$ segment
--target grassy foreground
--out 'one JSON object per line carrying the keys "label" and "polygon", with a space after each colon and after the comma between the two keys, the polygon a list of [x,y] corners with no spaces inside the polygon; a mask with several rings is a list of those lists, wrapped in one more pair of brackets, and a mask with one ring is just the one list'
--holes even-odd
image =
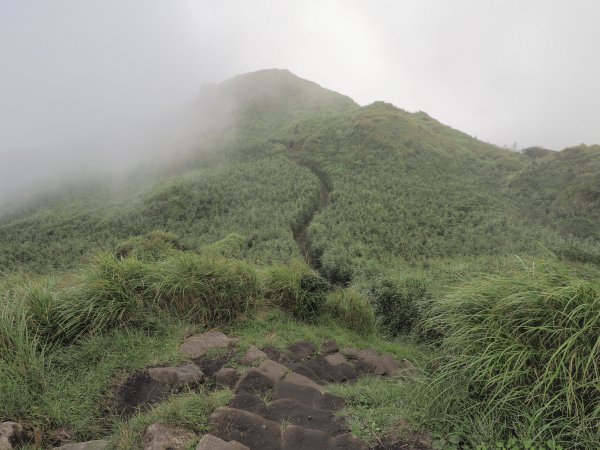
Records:
{"label": "grassy foreground", "polygon": [[[155,420],[192,426],[195,431],[206,431],[209,413],[231,397],[230,391],[184,393],[148,411],[126,419],[110,411],[111,386],[119,376],[148,366],[182,361],[177,345],[188,334],[215,326],[227,333],[241,337],[240,353],[251,345],[284,347],[292,342],[337,340],[342,346],[371,347],[410,361],[417,367],[410,377],[391,379],[365,379],[353,385],[330,388],[348,400],[347,415],[353,431],[369,442],[422,430],[440,438],[434,441],[439,448],[482,448],[486,444],[516,442],[512,448],[597,448],[600,417],[599,377],[600,333],[600,289],[594,269],[576,270],[557,262],[514,269],[511,274],[471,279],[440,298],[423,298],[421,282],[413,277],[391,284],[381,283],[373,293],[333,287],[303,264],[262,268],[215,254],[211,247],[201,254],[176,250],[169,235],[150,235],[144,243],[119,245],[114,253],[101,253],[82,270],[59,277],[15,277],[3,279],[0,318],[0,377],[1,419],[24,420],[43,430],[47,445],[60,432],[78,440],[111,436],[117,448],[137,447],[143,428]],[[376,312],[394,303],[396,315],[383,321]]]}

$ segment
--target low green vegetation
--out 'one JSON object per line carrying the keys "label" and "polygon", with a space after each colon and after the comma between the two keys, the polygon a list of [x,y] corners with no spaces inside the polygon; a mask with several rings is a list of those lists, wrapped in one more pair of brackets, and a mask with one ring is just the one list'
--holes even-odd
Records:
{"label": "low green vegetation", "polygon": [[492,146],[443,125],[421,112],[412,114],[380,101],[362,108],[349,99],[282,71],[266,71],[234,78],[203,93],[236,105],[231,123],[220,132],[202,137],[195,148],[159,167],[150,164],[124,180],[74,182],[35,196],[0,215],[0,419],[24,420],[40,428],[48,445],[58,429],[79,440],[110,436],[118,448],[136,448],[144,426],[158,419],[204,431],[211,411],[227,401],[232,392],[185,392],[150,410],[127,418],[116,416],[107,401],[116,378],[145,367],[181,361],[176,347],[187,334],[215,327],[241,338],[240,348],[272,346],[283,348],[293,342],[335,340],[345,347],[371,347],[412,363],[410,373],[393,379],[364,379],[355,384],[330,388],[347,400],[346,414],[354,432],[375,445],[385,438],[418,436],[440,449],[595,449],[599,447],[600,319],[600,216],[600,146],[579,146],[559,153],[533,148],[519,154]]}
{"label": "low green vegetation", "polygon": [[427,325],[440,334],[441,356],[433,375],[434,387],[438,392],[434,400],[435,408],[443,408],[456,426],[472,432],[473,423],[485,424],[481,438],[488,436],[506,437],[516,430],[519,436],[542,441],[553,438],[567,448],[574,443],[591,448],[597,443],[600,423],[599,359],[600,351],[600,296],[599,273],[582,274],[557,263],[532,264],[507,275],[477,279],[456,289],[448,295],[432,302],[428,311]]}

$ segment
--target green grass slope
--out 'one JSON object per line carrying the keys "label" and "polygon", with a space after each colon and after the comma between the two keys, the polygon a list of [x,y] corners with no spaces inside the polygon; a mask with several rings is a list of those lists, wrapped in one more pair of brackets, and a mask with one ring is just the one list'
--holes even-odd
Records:
{"label": "green grass slope", "polygon": [[523,206],[523,213],[538,223],[558,229],[562,233],[585,239],[590,238],[600,241],[600,146],[582,146],[569,148],[559,152],[553,152],[541,158],[534,159],[510,181],[511,191],[517,195]]}
{"label": "green grass slope", "polygon": [[[118,373],[178,361],[177,342],[189,332],[218,326],[242,337],[244,344],[283,345],[300,336],[371,345],[411,359],[418,367],[416,378],[364,382],[337,390],[346,398],[353,431],[374,443],[385,434],[399,435],[400,423],[438,433],[438,448],[532,448],[597,448],[598,396],[600,350],[598,321],[599,209],[600,154],[598,147],[579,147],[555,153],[533,148],[521,155],[487,144],[442,124],[422,112],[410,113],[380,101],[362,108],[348,98],[281,70],[268,70],[242,75],[202,90],[195,106],[222,126],[200,135],[196,146],[161,166],[146,164],[128,178],[74,182],[33,197],[0,216],[0,419],[22,419],[41,427],[47,440],[56,429],[70,429],[78,440],[111,436],[119,449],[136,447],[143,425],[161,419],[205,429],[209,413],[229,398],[231,392],[186,393],[144,414],[125,420],[104,411],[101,402]],[[529,397],[529,386],[535,386],[535,398]]]}

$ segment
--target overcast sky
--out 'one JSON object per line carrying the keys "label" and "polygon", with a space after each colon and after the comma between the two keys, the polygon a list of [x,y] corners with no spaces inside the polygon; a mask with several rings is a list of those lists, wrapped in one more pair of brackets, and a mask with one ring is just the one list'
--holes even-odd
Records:
{"label": "overcast sky", "polygon": [[303,0],[299,1],[247,0],[0,0],[0,181],[0,190],[8,190],[6,179],[18,177],[36,177],[90,156],[109,144],[102,135],[127,142],[127,129],[138,129],[193,99],[204,80],[217,82],[239,73],[268,68],[286,68],[298,75],[352,97],[361,104],[383,99],[409,111],[423,110],[443,122],[494,144],[523,147],[539,145],[558,150],[570,145],[600,143],[600,2],[593,0],[388,0],[369,1]]}

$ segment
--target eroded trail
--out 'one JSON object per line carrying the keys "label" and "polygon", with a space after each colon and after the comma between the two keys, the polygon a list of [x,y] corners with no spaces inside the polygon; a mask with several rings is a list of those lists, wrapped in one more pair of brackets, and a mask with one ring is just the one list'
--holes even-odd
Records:
{"label": "eroded trail", "polygon": [[311,170],[312,173],[320,179],[320,204],[312,213],[309,218],[299,231],[294,235],[299,249],[306,261],[311,267],[315,268],[315,262],[311,260],[308,244],[308,230],[314,218],[315,214],[322,211],[330,202],[330,192],[325,181],[321,175],[308,165],[304,164],[297,158],[292,158],[296,163]]}

